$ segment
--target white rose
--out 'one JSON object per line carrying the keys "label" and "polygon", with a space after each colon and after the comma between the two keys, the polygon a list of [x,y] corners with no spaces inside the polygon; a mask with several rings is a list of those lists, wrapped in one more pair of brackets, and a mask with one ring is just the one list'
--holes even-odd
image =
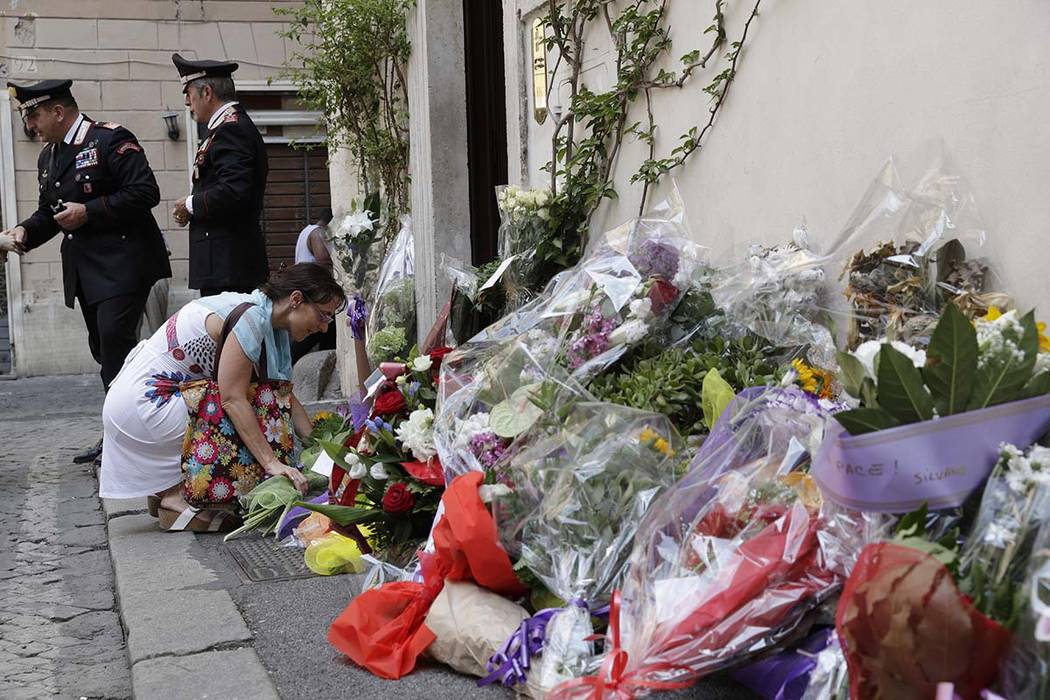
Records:
{"label": "white rose", "polygon": [[[364,463],[360,461],[356,454],[350,453],[346,460],[351,467],[348,473],[351,479],[362,479],[368,471]],[[349,455],[354,455],[352,460]]]}
{"label": "white rose", "polygon": [[652,314],[652,302],[650,298],[646,297],[640,299],[636,299],[630,302],[629,309],[629,315],[635,318],[644,320]]}
{"label": "white rose", "polygon": [[648,325],[644,322],[638,319],[633,319],[626,322],[614,330],[609,335],[609,342],[614,345],[627,344],[632,344],[637,342],[644,338],[648,329]]}
{"label": "white rose", "polygon": [[492,503],[494,499],[505,496],[511,493],[510,487],[504,484],[485,484],[478,487],[478,494],[482,502],[486,504]]}
{"label": "white rose", "polygon": [[413,362],[413,369],[417,372],[424,372],[430,369],[432,365],[432,361],[429,355],[419,355]]}
{"label": "white rose", "polygon": [[[863,343],[852,353],[863,365],[868,375],[872,378],[876,377],[874,366],[875,357],[878,355],[885,340],[874,340]],[[891,341],[891,346],[909,358],[916,368],[920,368],[925,365],[926,355],[924,350],[917,349],[898,341]]]}
{"label": "white rose", "polygon": [[389,476],[383,463],[377,462],[371,466],[370,473],[372,478],[378,481],[386,480]]}

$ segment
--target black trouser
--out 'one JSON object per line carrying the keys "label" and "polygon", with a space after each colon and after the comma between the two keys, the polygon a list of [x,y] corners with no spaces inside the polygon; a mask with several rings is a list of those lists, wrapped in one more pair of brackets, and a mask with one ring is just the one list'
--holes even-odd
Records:
{"label": "black trouser", "polygon": [[121,368],[130,350],[137,344],[139,323],[142,317],[149,292],[149,288],[136,293],[112,297],[90,305],[83,303],[82,297],[78,297],[88,332],[89,347],[93,357],[101,366],[100,374],[106,391]]}
{"label": "black trouser", "polygon": [[292,341],[290,344],[290,351],[293,364],[316,348],[318,350],[331,350],[336,348],[336,332],[335,321],[329,323],[327,330],[309,335],[303,341]]}
{"label": "black trouser", "polygon": [[250,286],[247,287],[233,286],[227,287],[203,288],[199,289],[201,297],[205,297],[212,296],[227,292],[252,293],[257,288]]}

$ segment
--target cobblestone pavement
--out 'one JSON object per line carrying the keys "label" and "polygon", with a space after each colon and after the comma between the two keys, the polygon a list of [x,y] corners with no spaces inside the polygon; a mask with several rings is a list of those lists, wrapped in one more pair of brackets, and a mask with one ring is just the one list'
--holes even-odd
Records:
{"label": "cobblestone pavement", "polygon": [[0,523],[0,698],[7,700],[46,697],[75,698],[128,698],[132,692],[123,632],[116,609],[104,516],[97,495],[97,484],[92,465],[73,465],[71,457],[99,438],[102,391],[97,377],[79,376],[0,381]]}

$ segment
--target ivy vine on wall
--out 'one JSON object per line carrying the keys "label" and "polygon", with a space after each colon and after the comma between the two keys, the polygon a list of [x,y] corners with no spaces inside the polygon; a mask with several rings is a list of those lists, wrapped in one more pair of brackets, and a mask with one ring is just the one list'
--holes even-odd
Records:
{"label": "ivy vine on wall", "polygon": [[[668,0],[549,0],[546,14],[547,50],[555,56],[548,87],[548,104],[555,86],[566,82],[570,96],[565,110],[554,114],[550,161],[546,165],[553,197],[551,210],[558,223],[551,231],[563,239],[558,259],[552,261],[551,269],[576,261],[586,245],[590,217],[604,200],[618,197],[613,185],[614,170],[624,139],[631,135],[648,146],[647,156],[630,177],[630,184],[642,183],[638,211],[644,211],[650,190],[663,176],[680,167],[700,149],[728,95],[738,70],[740,57],[752,23],[757,16],[761,0],[755,0],[736,40],[731,40],[725,14],[726,0],[715,0],[714,18],[702,35],[711,37],[705,52],[695,48],[681,56],[677,72],[660,67],[673,49],[667,17]],[[686,88],[705,70],[722,67],[702,89],[712,100],[704,122],[687,130],[666,155],[658,155],[657,121],[652,108],[653,91]],[[605,92],[593,92],[582,80],[587,42],[593,39],[592,32],[605,30],[613,42],[616,82]],[[645,119],[629,122],[635,104],[644,103]]]}
{"label": "ivy vine on wall", "polygon": [[388,241],[396,235],[399,217],[409,211],[409,141],[406,69],[411,48],[406,29],[406,16],[415,0],[306,0],[301,6],[275,9],[276,13],[290,18],[290,26],[281,34],[299,48],[290,55],[283,76],[292,79],[307,107],[325,115],[326,142],[331,152],[340,147],[348,148],[355,162],[362,190],[382,193],[384,238]]}

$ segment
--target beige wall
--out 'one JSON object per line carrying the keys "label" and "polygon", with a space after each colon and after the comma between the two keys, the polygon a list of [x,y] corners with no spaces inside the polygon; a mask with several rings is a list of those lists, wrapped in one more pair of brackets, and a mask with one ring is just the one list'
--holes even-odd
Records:
{"label": "beige wall", "polygon": [[[154,212],[172,252],[172,305],[187,300],[187,236],[169,217],[173,201],[189,192],[186,122],[182,120],[183,96],[170,56],[177,51],[190,58],[228,58],[239,62],[236,81],[261,81],[276,75],[292,48],[277,33],[282,25],[272,9],[301,4],[297,2],[220,0],[5,0],[0,11],[0,77],[27,82],[51,78],[73,78],[73,93],[84,112],[95,119],[119,122],[131,130],[143,145],[161,189],[162,201]],[[13,264],[21,264],[23,318],[21,347],[15,348],[18,373],[26,375],[97,371],[97,367],[87,351],[86,334],[79,312],[63,307],[58,237]],[[25,138],[17,113],[13,115],[15,174],[19,220],[36,208],[36,159],[41,145]],[[169,110],[180,112],[180,139],[169,141],[161,115]]]}
{"label": "beige wall", "polygon": [[[1050,317],[1050,249],[1045,242],[1050,232],[1050,158],[1046,157],[1050,136],[1050,4],[1037,0],[993,4],[976,0],[904,0],[811,2],[765,2],[754,24],[733,90],[707,143],[677,175],[695,238],[719,248],[740,247],[752,241],[784,241],[803,216],[819,246],[834,240],[884,160],[892,154],[908,156],[930,139],[942,139],[961,173],[970,181],[991,238],[992,256],[1008,286],[1023,305],[1041,305],[1043,318]],[[527,63],[524,34],[515,12],[541,4],[535,0],[512,0],[507,5],[508,102],[511,163],[525,153],[519,177],[542,185],[540,170],[550,151],[548,126],[536,125],[521,77]],[[656,96],[660,143],[665,153],[687,127],[704,122],[709,100],[695,81],[690,89]],[[672,0],[669,4],[675,57],[690,51],[710,21],[711,3]],[[621,155],[616,186],[620,201],[604,209],[598,221],[612,225],[634,214],[641,191],[625,182],[642,155],[639,145],[629,143]],[[600,87],[613,77],[599,44],[589,54],[590,78]],[[731,2],[733,32],[739,31],[746,2]]]}

